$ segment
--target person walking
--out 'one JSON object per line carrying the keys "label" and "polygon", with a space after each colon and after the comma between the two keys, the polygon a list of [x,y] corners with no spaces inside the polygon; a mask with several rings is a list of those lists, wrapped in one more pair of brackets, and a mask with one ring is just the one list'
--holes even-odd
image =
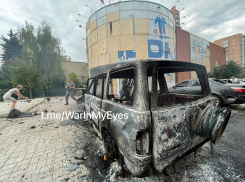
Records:
{"label": "person walking", "polygon": [[77,102],[77,100],[74,96],[74,93],[75,85],[72,81],[70,77],[68,80],[68,83],[67,83],[65,88],[67,89],[66,94],[66,104],[64,105],[68,105],[68,98],[69,96]]}
{"label": "person walking", "polygon": [[18,97],[20,97],[24,99],[28,99],[28,97],[26,97],[21,94],[20,93],[20,89],[21,91],[23,87],[22,85],[18,85],[17,88],[13,88],[11,89],[3,95],[3,98],[5,102],[12,102],[10,110],[16,109],[15,106],[16,106]]}

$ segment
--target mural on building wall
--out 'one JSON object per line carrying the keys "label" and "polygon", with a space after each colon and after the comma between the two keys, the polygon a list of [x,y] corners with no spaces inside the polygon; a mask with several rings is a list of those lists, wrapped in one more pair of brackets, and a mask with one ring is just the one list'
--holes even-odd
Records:
{"label": "mural on building wall", "polygon": [[119,59],[118,61],[119,63],[124,62],[131,62],[136,60],[136,55],[135,51],[118,51],[118,59]]}
{"label": "mural on building wall", "polygon": [[[155,26],[158,26],[160,35],[160,38],[164,38],[162,37],[165,36],[165,27],[166,21],[164,17],[163,18],[161,8],[159,5],[157,8],[158,15],[155,19]],[[157,30],[155,28],[154,33],[157,34]]]}
{"label": "mural on building wall", "polygon": [[[123,63],[134,61],[141,59],[168,60],[176,60],[176,46],[175,23],[173,14],[165,7],[159,4],[143,1],[126,1],[109,5],[97,11],[90,17],[86,27],[87,31],[87,44],[89,68],[93,70],[93,73],[98,72],[94,70],[98,67],[99,70],[106,64],[118,63],[117,66]],[[169,83],[175,82],[175,75],[170,75],[170,76]],[[169,77],[167,74],[165,78]]]}
{"label": "mural on building wall", "polygon": [[[210,43],[207,41],[196,36],[192,34],[190,34],[190,40],[191,58],[191,62],[194,63],[200,64],[205,66],[207,70],[207,72],[210,72]],[[192,73],[191,76],[192,79],[197,78],[197,75],[194,73]]]}

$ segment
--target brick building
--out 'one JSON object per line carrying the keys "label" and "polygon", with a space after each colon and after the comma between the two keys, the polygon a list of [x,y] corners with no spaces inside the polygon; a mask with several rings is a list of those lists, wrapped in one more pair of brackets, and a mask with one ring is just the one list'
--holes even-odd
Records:
{"label": "brick building", "polygon": [[[213,72],[213,67],[218,65],[222,65],[226,63],[225,58],[225,49],[220,46],[203,39],[192,34],[186,31],[181,29],[180,27],[176,27],[176,36],[177,56],[177,60],[179,61],[188,62],[192,62],[198,64],[204,65],[206,68],[208,73],[209,72]],[[191,75],[190,73],[179,73],[176,77],[176,83],[177,83],[181,81],[193,78],[195,78],[195,75]]]}
{"label": "brick building", "polygon": [[176,6],[173,6],[170,11],[173,13],[176,23],[176,26],[180,26],[180,14],[178,10],[177,11]]}
{"label": "brick building", "polygon": [[226,56],[226,62],[233,60],[239,64],[243,67],[244,67],[244,36],[242,33],[238,33],[238,34],[233,35],[217,40],[214,41],[214,43],[225,48]]}

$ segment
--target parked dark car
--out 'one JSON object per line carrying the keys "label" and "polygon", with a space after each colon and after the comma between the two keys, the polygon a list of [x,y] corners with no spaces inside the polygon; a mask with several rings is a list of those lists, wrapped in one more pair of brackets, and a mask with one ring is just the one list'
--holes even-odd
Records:
{"label": "parked dark car", "polygon": [[[209,141],[215,144],[219,141],[227,125],[231,112],[229,108],[223,108],[213,105],[214,99],[211,94],[206,69],[204,66],[196,64],[176,61],[164,61],[143,60],[125,64],[89,79],[87,86],[88,89],[85,95],[85,106],[88,119],[102,136],[107,160],[114,161],[114,160],[123,161],[127,168],[133,175],[138,176],[148,175],[152,169],[161,173],[163,169],[172,164],[184,156],[196,150],[204,144]],[[174,93],[169,92],[167,82],[171,79],[167,73],[189,72],[191,71],[195,72],[199,78],[201,92],[197,94],[188,93],[184,94]],[[88,117],[94,114],[102,114],[106,114],[110,113],[117,117],[112,118],[104,117]]]}
{"label": "parked dark car", "polygon": [[[209,79],[209,83],[213,97],[215,97],[215,101],[214,105],[217,106],[222,106],[226,104],[241,104],[245,103],[245,84],[236,84],[228,83],[228,82],[224,80],[214,79]],[[186,80],[176,84],[176,85],[170,88],[169,89],[170,92],[179,93],[186,93],[199,94],[201,91],[201,87],[198,79],[189,79],[191,80]]]}

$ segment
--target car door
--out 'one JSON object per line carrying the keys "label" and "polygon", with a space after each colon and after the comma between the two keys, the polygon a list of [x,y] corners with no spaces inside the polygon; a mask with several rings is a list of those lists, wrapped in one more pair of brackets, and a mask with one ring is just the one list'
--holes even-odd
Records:
{"label": "car door", "polygon": [[[190,68],[181,67],[181,65],[176,66],[176,68],[171,65],[173,68],[164,67],[165,65],[161,67],[155,67],[153,73],[152,83],[151,104],[153,141],[152,156],[153,164],[154,168],[158,171],[162,171],[165,167],[171,164],[174,159],[183,154],[187,151],[193,143],[193,136],[191,128],[192,122],[191,118],[193,118],[199,106],[205,108],[208,104],[211,99],[212,98],[207,96],[210,92],[207,87],[203,86],[201,87],[207,89],[202,92],[202,95],[194,95],[187,93],[186,94],[175,92],[170,92],[167,87],[165,79],[163,75],[165,73],[175,73],[182,72],[186,69],[186,74],[190,75]],[[201,83],[207,85],[207,79],[205,71],[201,72],[200,69],[198,75],[203,79]],[[160,91],[156,95],[157,89],[157,81],[160,87]],[[206,97],[206,99],[202,98]]]}
{"label": "car door", "polygon": [[100,76],[96,77],[95,82],[95,92],[94,96],[91,97],[91,111],[92,117],[91,119],[93,120],[96,127],[99,128],[99,120],[101,116],[101,104],[103,97],[104,78],[103,74],[102,76]]}
{"label": "car door", "polygon": [[202,91],[200,83],[198,79],[193,79],[195,80],[190,80],[188,86],[187,87],[187,91],[191,94],[196,95],[200,95]]}
{"label": "car door", "polygon": [[95,86],[94,82],[95,78],[90,78],[89,80],[88,78],[87,85],[87,90],[85,96],[85,109],[87,114],[91,114],[91,101],[94,94],[94,84]]}
{"label": "car door", "polygon": [[187,87],[189,83],[189,80],[185,80],[187,81],[183,81],[168,89],[172,92],[179,93],[181,94],[185,94],[189,92],[188,91]]}

